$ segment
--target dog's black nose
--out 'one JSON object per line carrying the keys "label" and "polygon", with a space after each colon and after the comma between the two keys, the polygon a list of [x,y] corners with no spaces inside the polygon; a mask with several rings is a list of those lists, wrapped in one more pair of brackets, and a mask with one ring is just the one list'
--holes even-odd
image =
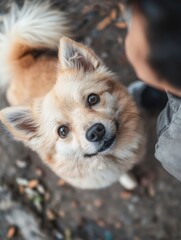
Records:
{"label": "dog's black nose", "polygon": [[88,129],[86,133],[86,139],[91,142],[97,142],[103,139],[104,136],[106,132],[104,125],[101,123],[97,123],[95,124]]}

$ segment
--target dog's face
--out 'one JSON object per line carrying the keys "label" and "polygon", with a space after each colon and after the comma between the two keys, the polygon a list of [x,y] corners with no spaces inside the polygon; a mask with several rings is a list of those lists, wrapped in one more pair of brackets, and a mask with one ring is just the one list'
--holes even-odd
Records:
{"label": "dog's face", "polygon": [[[138,127],[138,117],[137,110],[134,104],[124,88],[116,82],[113,74],[108,71],[103,64],[91,50],[83,46],[68,39],[63,39],[60,46],[59,63],[57,77],[57,81],[54,87],[45,97],[34,102],[31,107],[11,107],[6,109],[1,112],[1,119],[15,138],[22,141],[27,145],[39,153],[42,158],[58,175],[63,177],[73,184],[82,187],[98,187],[111,184],[120,174],[130,168],[133,164],[135,160],[135,150],[138,149],[140,138]],[[75,179],[82,179],[83,185],[78,181],[76,184]]]}

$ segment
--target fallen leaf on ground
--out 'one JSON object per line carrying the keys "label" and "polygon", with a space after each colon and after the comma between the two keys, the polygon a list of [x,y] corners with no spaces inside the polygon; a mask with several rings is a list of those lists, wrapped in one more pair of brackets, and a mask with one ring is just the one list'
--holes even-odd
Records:
{"label": "fallen leaf on ground", "polygon": [[100,22],[98,23],[96,28],[98,28],[96,29],[100,31],[104,29],[109,25],[110,25],[111,22],[116,19],[117,16],[116,11],[117,10],[113,9],[110,14],[106,17]]}
{"label": "fallen leaf on ground", "polygon": [[40,182],[36,179],[32,179],[34,180],[30,180],[28,183],[28,187],[32,189],[37,187],[39,183]]}
{"label": "fallen leaf on ground", "polygon": [[132,193],[128,191],[122,191],[120,194],[121,199],[126,200],[130,199],[132,197]]}
{"label": "fallen leaf on ground", "polygon": [[122,29],[126,29],[127,27],[127,23],[125,22],[118,22],[114,24],[116,25],[115,26],[118,28]]}
{"label": "fallen leaf on ground", "polygon": [[8,229],[7,238],[9,239],[13,238],[16,232],[16,228],[13,226]]}

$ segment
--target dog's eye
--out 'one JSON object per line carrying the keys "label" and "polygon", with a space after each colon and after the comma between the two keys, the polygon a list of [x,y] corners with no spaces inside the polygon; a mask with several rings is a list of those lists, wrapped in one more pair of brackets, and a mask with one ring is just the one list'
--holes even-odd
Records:
{"label": "dog's eye", "polygon": [[65,138],[68,134],[69,132],[69,128],[66,126],[60,126],[58,129],[58,134],[61,138]]}
{"label": "dog's eye", "polygon": [[91,106],[92,106],[100,102],[100,97],[96,94],[93,93],[89,95],[87,99],[88,105]]}

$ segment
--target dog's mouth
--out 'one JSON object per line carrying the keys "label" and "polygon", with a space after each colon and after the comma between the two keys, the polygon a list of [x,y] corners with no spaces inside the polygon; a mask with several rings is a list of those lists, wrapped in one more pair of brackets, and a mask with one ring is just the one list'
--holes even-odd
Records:
{"label": "dog's mouth", "polygon": [[109,139],[105,141],[104,142],[104,143],[99,150],[95,153],[89,154],[85,154],[84,157],[92,157],[98,155],[98,153],[106,151],[110,146],[111,148],[111,146],[114,142],[116,138],[116,135],[115,135]]}

